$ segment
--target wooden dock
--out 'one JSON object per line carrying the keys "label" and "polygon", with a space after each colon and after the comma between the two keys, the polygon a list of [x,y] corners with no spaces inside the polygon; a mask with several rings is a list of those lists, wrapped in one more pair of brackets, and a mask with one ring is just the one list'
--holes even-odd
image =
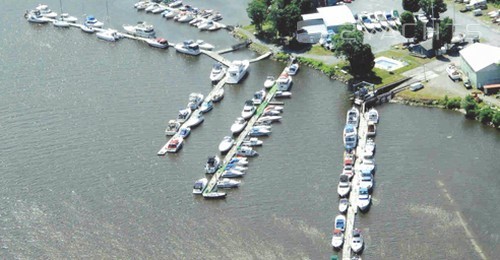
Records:
{"label": "wooden dock", "polygon": [[259,61],[267,58],[273,54],[272,52],[268,52],[254,59],[249,60],[250,63],[258,62]]}
{"label": "wooden dock", "polygon": [[219,54],[219,53],[211,51],[205,50],[201,50],[202,53],[207,55],[209,57],[223,64],[228,67],[231,65],[231,61],[230,61]]}

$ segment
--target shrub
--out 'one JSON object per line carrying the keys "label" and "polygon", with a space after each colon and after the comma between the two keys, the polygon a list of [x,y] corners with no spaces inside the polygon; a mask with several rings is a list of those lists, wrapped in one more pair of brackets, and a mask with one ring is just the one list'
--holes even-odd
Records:
{"label": "shrub", "polygon": [[290,57],[288,54],[281,52],[280,52],[275,55],[275,56],[278,61],[288,61]]}
{"label": "shrub", "polygon": [[454,98],[452,98],[447,100],[445,105],[447,109],[456,109],[460,108],[462,99],[458,97]]}
{"label": "shrub", "polygon": [[496,110],[494,114],[491,121],[496,127],[499,127],[500,125],[500,111]]}
{"label": "shrub", "polygon": [[461,107],[465,110],[466,114],[464,115],[468,118],[475,118],[477,115],[478,104],[477,103],[471,95],[467,95],[462,101],[461,103]]}
{"label": "shrub", "polygon": [[485,107],[479,111],[479,116],[478,114],[479,120],[483,123],[487,123],[491,122],[492,119],[495,114],[495,112],[492,108],[488,107]]}

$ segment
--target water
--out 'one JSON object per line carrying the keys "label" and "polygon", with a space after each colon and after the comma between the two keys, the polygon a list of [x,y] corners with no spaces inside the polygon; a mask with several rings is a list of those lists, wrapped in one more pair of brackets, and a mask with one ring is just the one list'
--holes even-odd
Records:
{"label": "water", "polygon": [[[231,191],[225,201],[206,201],[190,194],[194,181],[202,177],[206,156],[216,153],[218,144],[240,112],[245,100],[261,87],[267,75],[277,76],[284,67],[279,62],[265,61],[252,65],[249,75],[241,85],[227,87],[225,99],[206,115],[204,123],[194,131],[179,154],[158,158],[156,153],[166,141],[163,134],[167,121],[175,117],[178,109],[185,107],[190,92],[208,93],[211,87],[208,78],[213,61],[206,56],[190,57],[167,50],[157,50],[130,39],[110,44],[74,29],[65,30],[28,24],[22,17],[24,10],[36,6],[36,0],[5,5],[1,17],[0,62],[0,167],[2,174],[0,181],[0,259],[63,258],[126,258],[209,259],[220,258],[243,259],[325,259],[331,255],[330,240],[337,208],[336,186],[342,158],[342,131],[348,104],[345,87],[304,66],[294,79],[293,98],[287,101],[282,123],[273,126],[273,133],[259,150],[260,156],[252,161],[240,189]],[[358,225],[365,233],[367,246],[363,255],[367,259],[430,259],[462,257],[478,259],[455,212],[459,212],[486,255],[491,258],[498,254],[499,226],[497,205],[499,177],[497,156],[500,140],[498,132],[453,112],[396,105],[385,105],[379,108],[381,119],[377,141],[377,171],[373,205],[370,212],[357,218]],[[188,38],[201,38],[221,49],[238,42],[225,32],[199,33],[196,29],[137,12],[132,7],[133,1],[109,1],[110,22],[116,27],[142,19],[155,25],[159,35],[175,43]],[[225,1],[192,1],[193,5],[203,7],[218,6],[228,24],[246,24],[245,3],[228,5]],[[92,13],[99,19],[106,15],[105,5],[100,1],[87,1],[83,4],[63,1],[65,11],[75,15]],[[226,56],[231,59],[256,57],[251,51],[240,51]],[[48,1],[50,7],[58,12],[59,1]]]}

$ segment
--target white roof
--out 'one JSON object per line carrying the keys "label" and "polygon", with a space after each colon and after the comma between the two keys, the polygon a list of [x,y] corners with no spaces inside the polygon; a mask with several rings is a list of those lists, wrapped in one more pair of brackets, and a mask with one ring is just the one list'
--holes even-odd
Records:
{"label": "white roof", "polygon": [[498,47],[480,43],[476,43],[460,51],[460,54],[463,58],[470,66],[475,72],[485,68],[494,63],[500,64],[500,48]]}
{"label": "white roof", "polygon": [[337,6],[333,6],[317,8],[318,13],[320,14],[324,21],[327,27],[334,26],[343,25],[341,24],[350,23],[352,24],[357,23],[356,22],[352,13],[348,6],[344,5],[335,5]]}
{"label": "white roof", "polygon": [[308,20],[322,19],[324,17],[319,13],[312,13],[310,14],[303,14],[301,15],[303,20],[305,21]]}

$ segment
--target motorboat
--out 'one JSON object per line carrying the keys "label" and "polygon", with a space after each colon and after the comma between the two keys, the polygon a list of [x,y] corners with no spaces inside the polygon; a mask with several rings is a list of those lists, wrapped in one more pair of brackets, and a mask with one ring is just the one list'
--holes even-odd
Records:
{"label": "motorboat", "polygon": [[206,113],[212,110],[213,108],[213,101],[209,100],[204,102],[203,102],[200,107],[200,111],[203,113]]}
{"label": "motorboat", "polygon": [[150,24],[146,24],[148,23],[141,21],[134,25],[123,25],[124,30],[128,33],[135,36],[150,38],[154,38],[155,37],[155,33],[154,26]]}
{"label": "motorboat", "polygon": [[355,134],[347,134],[349,135],[345,135],[343,139],[344,141],[344,146],[347,151],[350,151],[357,147],[357,135]]}
{"label": "motorboat", "polygon": [[233,169],[239,171],[244,172],[249,168],[241,165],[235,164],[228,164],[225,166],[225,170]]}
{"label": "motorboat", "polygon": [[206,199],[222,199],[226,197],[228,195],[224,192],[211,192],[207,193],[204,193],[202,196]]}
{"label": "motorboat", "polygon": [[351,165],[346,165],[343,167],[342,174],[348,176],[349,178],[349,180],[350,178],[351,180],[354,175],[354,167]]}
{"label": "motorboat", "polygon": [[346,198],[341,198],[339,201],[339,211],[342,213],[346,213],[348,209],[349,205],[350,204],[348,199]]}
{"label": "motorboat", "polygon": [[168,9],[163,12],[162,11],[162,16],[167,19],[171,19],[178,15],[180,11],[176,9],[168,10]]}
{"label": "motorboat", "polygon": [[230,129],[233,134],[238,134],[246,127],[247,123],[247,122],[244,118],[240,117],[238,117],[232,125]]}
{"label": "motorboat", "polygon": [[351,152],[345,151],[344,154],[344,166],[349,165],[353,166],[355,162],[355,156],[353,152]]}
{"label": "motorboat", "polygon": [[281,112],[283,112],[284,108],[284,106],[276,105],[268,105],[264,110],[264,111],[269,110],[273,110]]}
{"label": "motorboat", "polygon": [[349,180],[349,176],[342,174],[340,176],[339,183],[337,189],[337,191],[340,197],[347,197],[351,189],[351,186]]}
{"label": "motorboat", "polygon": [[371,190],[373,186],[373,175],[370,173],[365,172],[361,172],[361,180],[359,184],[359,185],[361,188],[365,188],[369,190]]}
{"label": "motorboat", "polygon": [[156,38],[154,39],[144,39],[145,42],[149,45],[153,47],[160,48],[164,49],[169,47],[169,43],[166,39],[162,38]]}
{"label": "motorboat", "polygon": [[196,26],[201,22],[202,22],[204,18],[203,18],[199,16],[196,17],[192,20],[187,23],[192,26]]}
{"label": "motorboat", "polygon": [[205,30],[211,31],[215,31],[221,29],[223,27],[220,23],[214,22],[210,23],[209,22],[209,27]]}
{"label": "motorboat", "polygon": [[214,103],[219,102],[223,99],[224,95],[224,88],[220,87],[222,88],[218,89],[214,94],[213,93],[212,100]]}
{"label": "motorboat", "polygon": [[160,6],[158,3],[151,3],[143,10],[146,12],[152,12],[152,11]]}
{"label": "motorboat", "polygon": [[190,108],[187,108],[179,110],[178,117],[177,115],[177,120],[179,123],[183,123],[187,121],[191,115],[192,111]]}
{"label": "motorboat", "polygon": [[221,142],[220,143],[218,147],[219,151],[222,153],[228,152],[232,147],[234,144],[234,140],[233,138],[229,136],[225,136]]}
{"label": "motorboat", "polygon": [[53,10],[49,9],[48,5],[43,4],[39,4],[36,8],[36,9],[34,10],[39,11],[40,15],[47,18],[55,19],[57,17],[57,13],[52,11]]}
{"label": "motorboat", "polygon": [[375,174],[376,168],[376,166],[375,159],[363,159],[361,165],[360,163],[360,168],[359,168],[361,172],[372,173],[370,174]]}
{"label": "motorboat", "polygon": [[134,4],[134,9],[135,7],[138,11],[143,10],[144,10],[152,3],[148,1],[140,1]]}
{"label": "motorboat", "polygon": [[334,222],[334,227],[335,229],[339,229],[340,231],[344,232],[346,224],[346,217],[344,215],[340,214],[336,216]]}
{"label": "motorboat", "polygon": [[27,22],[36,23],[47,23],[52,20],[51,19],[43,16],[41,15],[40,11],[36,10],[33,10],[28,12],[25,14],[25,18],[29,21]]}
{"label": "motorboat", "polygon": [[219,168],[221,166],[220,164],[221,162],[219,157],[217,156],[209,156],[206,163],[205,168],[206,173],[211,174],[215,173]]}
{"label": "motorboat", "polygon": [[379,121],[379,115],[378,111],[374,108],[372,107],[367,113],[368,123],[370,123],[377,124]]}
{"label": "motorboat", "polygon": [[246,146],[240,146],[236,151],[236,155],[248,157],[253,157],[258,155],[258,153],[250,147]]}
{"label": "motorboat", "polygon": [[94,16],[90,15],[88,17],[87,15],[85,22],[83,23],[89,27],[100,28],[104,25],[104,23],[97,20]]}
{"label": "motorboat", "polygon": [[263,101],[266,96],[266,92],[265,89],[262,89],[254,93],[254,95],[252,99],[253,104],[256,105],[260,105]]}
{"label": "motorboat", "polygon": [[202,194],[206,187],[208,183],[208,179],[207,178],[203,178],[196,181],[193,187],[193,194],[200,195]]}
{"label": "motorboat", "polygon": [[393,19],[395,22],[397,26],[401,26],[402,24],[400,18],[399,12],[396,10],[392,10],[391,12]]}
{"label": "motorboat", "polygon": [[183,141],[184,141],[182,137],[175,135],[168,141],[167,146],[167,152],[170,153],[176,153],[181,149],[183,145]]}
{"label": "motorboat", "polygon": [[200,54],[201,52],[199,45],[192,41],[185,41],[182,43],[176,44],[174,47],[177,51],[182,53],[195,56]]}
{"label": "motorboat", "polygon": [[233,157],[233,159],[232,157],[228,163],[228,165],[231,164],[242,166],[247,166],[248,164],[248,159],[245,157]]}
{"label": "motorboat", "polygon": [[249,67],[249,62],[248,60],[244,60],[240,61],[241,60],[236,60],[231,63],[231,64],[227,71],[227,79],[226,83],[231,84],[237,84],[246,74]]}
{"label": "motorboat", "polygon": [[205,9],[201,10],[198,14],[203,18],[207,18],[213,15],[214,14],[214,10],[212,9]]}
{"label": "motorboat", "polygon": [[80,27],[83,32],[90,33],[94,33],[95,31],[96,30],[92,27],[85,24],[81,24],[83,25],[80,25]]}
{"label": "motorboat", "polygon": [[264,83],[264,87],[267,89],[271,88],[272,87],[276,84],[276,80],[274,76],[267,76],[267,77]]}
{"label": "motorboat", "polygon": [[253,137],[245,139],[242,143],[242,145],[251,147],[254,146],[262,146],[263,142],[264,141],[257,139],[259,138]]}
{"label": "motorboat", "polygon": [[356,29],[359,31],[363,31],[364,29],[360,22],[358,21],[356,24]]}
{"label": "motorboat", "polygon": [[124,37],[123,36],[123,35],[117,31],[115,30],[110,29],[106,30],[103,30],[96,33],[97,38],[107,41],[111,42],[115,42]]}
{"label": "motorboat", "polygon": [[354,253],[360,253],[362,250],[364,246],[364,242],[363,237],[359,229],[354,229],[352,233],[351,242],[351,248]]}
{"label": "motorboat", "polygon": [[182,0],[176,0],[178,1],[174,1],[168,4],[169,7],[174,8],[181,6],[183,4]]}
{"label": "motorboat", "polygon": [[271,130],[272,126],[271,125],[261,124],[255,124],[252,128],[252,129],[259,130]]}
{"label": "motorboat", "polygon": [[375,12],[374,14],[379,22],[381,24],[382,28],[387,29],[389,28],[389,24],[386,19],[386,17],[383,12],[379,11]]}
{"label": "motorboat", "polygon": [[217,12],[217,13],[214,14],[212,18],[213,21],[219,21],[223,19],[222,15],[221,14]]}
{"label": "motorboat", "polygon": [[239,178],[244,176],[245,174],[245,172],[238,171],[233,169],[228,169],[230,170],[225,170],[221,175],[222,178]]}
{"label": "motorboat", "polygon": [[381,24],[378,20],[374,13],[369,13],[368,16],[371,21],[371,22],[376,30],[380,30],[382,29],[382,25]]}
{"label": "motorboat", "polygon": [[346,124],[352,125],[353,127],[357,128],[359,124],[359,114],[360,116],[359,110],[355,107],[353,106],[347,113],[346,120]]}
{"label": "motorboat", "polygon": [[203,31],[203,30],[207,30],[213,26],[214,25],[214,21],[213,21],[209,19],[204,19],[202,20],[198,23],[197,28]]}
{"label": "motorboat", "polygon": [[178,121],[174,120],[170,120],[168,123],[167,127],[165,131],[165,135],[167,136],[171,136],[175,134],[176,134],[179,129],[181,125]]}
{"label": "motorboat", "polygon": [[375,29],[374,25],[369,17],[367,13],[364,13],[360,15],[360,19],[362,23],[368,31],[373,31]]}
{"label": "motorboat", "polygon": [[359,209],[363,212],[365,212],[369,208],[371,201],[371,196],[369,193],[367,188],[361,187],[359,190],[358,201],[357,205]]}
{"label": "motorboat", "polygon": [[275,96],[273,97],[278,98],[291,98],[292,96],[292,92],[288,91],[283,91],[279,90],[275,92]]}
{"label": "motorboat", "polygon": [[192,128],[197,126],[203,122],[204,120],[203,112],[202,112],[199,110],[195,110],[192,114],[190,118],[185,122],[185,125]]}
{"label": "motorboat", "polygon": [[387,22],[388,23],[390,27],[395,28],[397,27],[396,21],[395,21],[394,17],[393,17],[391,12],[386,12],[385,15]]}
{"label": "motorboat", "polygon": [[270,123],[280,121],[282,118],[282,116],[276,115],[271,115],[269,116],[264,116],[260,117],[257,121],[258,123],[265,122],[272,122]]}
{"label": "motorboat", "polygon": [[289,91],[290,87],[292,83],[292,77],[286,73],[282,73],[276,81],[277,85],[277,90],[282,91]]}
{"label": "motorboat", "polygon": [[53,24],[55,27],[64,28],[68,28],[70,27],[69,22],[62,20],[62,18],[58,18],[58,19],[53,20]]}
{"label": "motorboat", "polygon": [[179,17],[176,21],[180,22],[181,23],[187,23],[194,19],[196,16],[191,12],[185,12],[184,14]]}
{"label": "motorboat", "polygon": [[343,232],[339,229],[334,229],[332,237],[331,244],[333,248],[338,250],[339,249],[342,247],[344,240],[344,236]]}
{"label": "motorboat", "polygon": [[253,101],[251,100],[246,100],[243,109],[241,113],[241,117],[245,119],[247,119],[251,118],[254,114],[256,110],[255,106],[253,105]]}
{"label": "motorboat", "polygon": [[446,71],[448,75],[453,81],[457,81],[461,79],[462,78],[460,73],[458,69],[454,64],[451,64],[446,67]]}
{"label": "motorboat", "polygon": [[60,15],[60,19],[69,23],[76,23],[78,20],[78,18],[73,16],[71,16],[67,13],[61,13]]}
{"label": "motorboat", "polygon": [[376,145],[373,139],[369,138],[370,139],[367,139],[365,146],[365,153],[368,152],[374,153],[376,148]]}
{"label": "motorboat", "polygon": [[346,136],[351,134],[356,135],[357,135],[357,131],[355,127],[354,126],[350,124],[346,124],[343,131],[343,136]]}
{"label": "motorboat", "polygon": [[190,127],[181,127],[178,132],[178,135],[185,139],[186,138],[190,135],[191,129]]}
{"label": "motorboat", "polygon": [[202,103],[204,99],[204,95],[200,93],[191,93],[189,96],[189,102],[190,106],[187,106],[193,110],[197,109]]}
{"label": "motorboat", "polygon": [[225,75],[226,74],[226,70],[224,66],[219,62],[218,62],[213,65],[210,75],[210,80],[213,82],[217,82],[221,80]]}
{"label": "motorboat", "polygon": [[376,135],[376,127],[375,123],[371,122],[368,122],[368,126],[367,133],[366,132],[367,137],[372,137]]}
{"label": "motorboat", "polygon": [[241,181],[234,180],[227,178],[223,178],[219,180],[216,185],[218,189],[219,188],[224,189],[235,188],[239,187],[241,183]]}
{"label": "motorboat", "polygon": [[168,7],[167,7],[163,5],[159,5],[157,6],[150,11],[152,14],[156,14],[161,13],[166,10],[167,10]]}
{"label": "motorboat", "polygon": [[266,108],[266,110],[265,108],[262,114],[262,116],[276,116],[281,115],[282,112],[278,110],[270,109]]}
{"label": "motorboat", "polygon": [[287,73],[292,76],[296,75],[297,71],[298,73],[299,68],[299,64],[298,63],[294,63],[290,65],[287,69]]}
{"label": "motorboat", "polygon": [[251,129],[248,135],[251,137],[267,136],[271,134],[271,130],[262,128],[255,128],[255,127]]}

